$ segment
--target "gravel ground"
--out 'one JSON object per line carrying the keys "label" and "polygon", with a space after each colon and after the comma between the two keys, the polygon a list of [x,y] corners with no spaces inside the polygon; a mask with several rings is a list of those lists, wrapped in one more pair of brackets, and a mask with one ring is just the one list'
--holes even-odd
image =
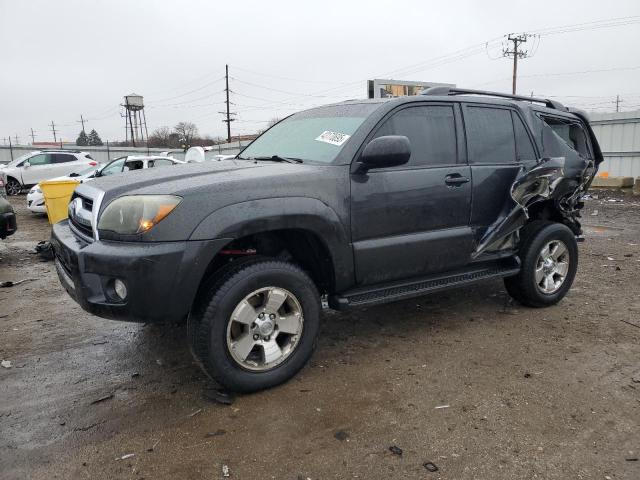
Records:
{"label": "gravel ground", "polygon": [[[47,220],[26,211],[24,195],[10,199],[17,209],[19,232],[0,244],[0,280],[30,280],[0,291],[0,358],[12,362],[11,368],[0,368],[0,476],[4,479],[98,478],[133,479],[149,478],[222,479],[226,465],[233,479],[344,479],[349,478],[458,479],[640,479],[640,198],[598,191],[598,198],[588,201],[584,216],[587,242],[580,244],[580,266],[574,287],[560,305],[535,311],[510,302],[500,281],[344,314],[326,312],[318,349],[309,365],[293,381],[269,391],[237,398],[229,407],[202,398],[204,379],[188,352],[183,325],[149,326],[103,320],[83,312],[61,289],[52,262],[42,262],[32,251],[36,242],[49,236]],[[432,462],[439,470],[431,473],[422,464]],[[392,445],[402,449],[401,455],[390,452]]]}

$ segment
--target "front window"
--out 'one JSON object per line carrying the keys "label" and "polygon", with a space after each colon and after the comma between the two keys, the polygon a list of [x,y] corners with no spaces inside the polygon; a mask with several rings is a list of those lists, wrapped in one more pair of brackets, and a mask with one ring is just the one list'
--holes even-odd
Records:
{"label": "front window", "polygon": [[330,163],[334,160],[355,131],[373,111],[379,107],[380,103],[364,103],[360,104],[346,104],[321,107],[295,114],[277,124],[260,136],[240,154],[240,158],[249,158],[270,157],[276,155],[283,157],[300,159],[306,162]]}
{"label": "front window", "polygon": [[24,154],[23,154],[7,164],[8,167],[21,166],[20,164],[25,160],[33,156],[35,154],[32,152]]}
{"label": "front window", "polygon": [[125,161],[127,157],[121,157],[121,158],[114,160],[100,171],[100,176],[107,176],[122,172]]}

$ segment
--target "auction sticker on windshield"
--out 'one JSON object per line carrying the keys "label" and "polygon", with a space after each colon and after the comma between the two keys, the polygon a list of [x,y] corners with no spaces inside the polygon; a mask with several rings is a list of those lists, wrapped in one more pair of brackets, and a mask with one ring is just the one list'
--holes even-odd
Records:
{"label": "auction sticker on windshield", "polygon": [[346,134],[335,132],[329,131],[325,131],[314,140],[318,141],[328,143],[333,145],[340,146],[344,144],[351,136]]}

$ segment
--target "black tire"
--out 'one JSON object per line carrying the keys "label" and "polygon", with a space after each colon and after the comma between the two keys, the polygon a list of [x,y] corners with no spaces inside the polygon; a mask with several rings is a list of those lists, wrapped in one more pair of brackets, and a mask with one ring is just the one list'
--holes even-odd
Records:
{"label": "black tire", "polygon": [[[319,293],[310,277],[299,267],[290,263],[258,257],[247,261],[235,262],[225,269],[209,287],[202,290],[200,302],[189,321],[189,334],[192,351],[196,360],[210,377],[228,390],[246,393],[266,389],[281,384],[295,375],[306,363],[315,349],[319,327],[321,306]],[[294,295],[302,310],[303,326],[295,347],[281,363],[266,371],[255,371],[244,368],[233,358],[227,345],[227,328],[234,310],[245,297],[255,291],[267,287],[275,287],[286,290]]]}
{"label": "black tire", "polygon": [[[522,264],[520,272],[515,276],[504,279],[506,289],[510,296],[525,306],[539,308],[553,305],[559,302],[567,293],[571,287],[576,274],[578,263],[578,247],[574,233],[564,224],[541,221],[535,221],[521,229],[521,243],[519,254]],[[552,293],[545,293],[536,281],[536,268],[538,264],[538,259],[544,247],[554,241],[560,241],[566,246],[569,264],[564,280],[559,288]]]}
{"label": "black tire", "polygon": [[22,186],[16,179],[12,178],[8,178],[7,181],[5,188],[7,195],[11,196],[15,196],[22,192]]}

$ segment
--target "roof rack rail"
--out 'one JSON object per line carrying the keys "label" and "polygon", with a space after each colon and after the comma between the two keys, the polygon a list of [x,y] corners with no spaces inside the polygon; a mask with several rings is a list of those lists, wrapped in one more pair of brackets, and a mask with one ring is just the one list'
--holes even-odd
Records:
{"label": "roof rack rail", "polygon": [[567,108],[561,103],[553,100],[542,98],[508,94],[504,93],[469,89],[464,89],[441,86],[427,88],[421,92],[421,95],[440,95],[444,96],[449,95],[462,95],[469,94],[474,95],[489,96],[524,101],[539,103],[543,104],[548,108],[567,111]]}

